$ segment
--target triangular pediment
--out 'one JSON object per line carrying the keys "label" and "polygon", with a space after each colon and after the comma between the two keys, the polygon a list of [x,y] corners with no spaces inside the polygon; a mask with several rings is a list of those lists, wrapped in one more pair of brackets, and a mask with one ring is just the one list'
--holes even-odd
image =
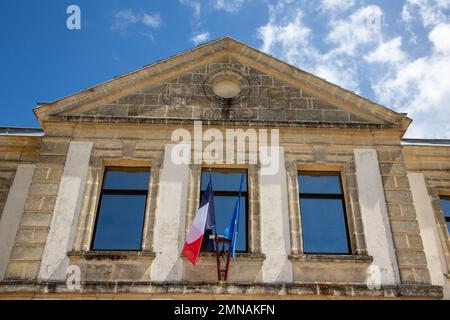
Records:
{"label": "triangular pediment", "polygon": [[[80,118],[87,119],[114,118],[126,121],[131,118],[176,120],[235,121],[282,123],[313,123],[368,124],[387,125],[405,129],[410,122],[409,118],[289,65],[229,38],[224,38],[112,80],[106,83],[35,109],[38,119],[42,122],[48,119],[73,119]],[[240,80],[241,93],[234,99],[221,99],[214,94],[212,87],[217,75],[230,74]]]}

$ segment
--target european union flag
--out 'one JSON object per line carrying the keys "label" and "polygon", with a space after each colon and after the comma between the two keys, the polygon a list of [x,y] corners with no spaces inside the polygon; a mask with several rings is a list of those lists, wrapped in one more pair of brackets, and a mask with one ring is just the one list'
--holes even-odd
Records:
{"label": "european union flag", "polygon": [[231,255],[234,260],[235,256],[235,249],[237,237],[239,221],[239,219],[241,196],[243,181],[244,175],[242,175],[240,185],[239,193],[232,218],[227,225],[227,227],[225,228],[223,236],[232,242],[231,245]]}

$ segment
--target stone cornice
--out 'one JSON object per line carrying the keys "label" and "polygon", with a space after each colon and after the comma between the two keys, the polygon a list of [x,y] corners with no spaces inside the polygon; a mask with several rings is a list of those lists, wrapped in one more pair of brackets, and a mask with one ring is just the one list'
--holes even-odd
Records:
{"label": "stone cornice", "polygon": [[149,259],[153,260],[156,254],[152,252],[148,251],[131,251],[127,252],[123,251],[72,251],[67,253],[70,258],[90,260],[113,260],[111,261],[120,260],[132,260],[145,259]]}
{"label": "stone cornice", "polygon": [[373,261],[373,257],[364,255],[331,255],[309,254],[294,254],[289,256],[289,260],[293,261],[304,262],[322,262],[333,263],[331,262],[340,263],[370,263]]}
{"label": "stone cornice", "polygon": [[284,121],[256,120],[210,120],[198,119],[176,118],[140,118],[96,116],[52,116],[45,122],[63,122],[84,123],[91,122],[95,123],[138,124],[171,124],[180,125],[187,124],[192,125],[196,121],[202,121],[202,125],[206,125],[249,126],[285,127],[322,128],[365,129],[394,129],[401,130],[398,125],[392,124],[362,123],[317,122]]}
{"label": "stone cornice", "polygon": [[254,283],[213,283],[163,282],[159,283],[151,282],[109,281],[82,282],[80,290],[69,290],[65,282],[49,282],[14,280],[0,281],[0,298],[22,297],[35,298],[63,298],[84,297],[88,299],[91,294],[97,297],[104,296],[108,298],[125,298],[129,295],[156,296],[173,296],[182,295],[184,299],[193,296],[214,297],[219,298],[226,295],[231,295],[236,298],[260,298],[266,296],[279,299],[308,297],[313,298],[336,298],[343,299],[347,298],[388,299],[440,299],[444,296],[442,286],[418,285],[409,285],[383,286],[378,289],[372,289],[364,285],[344,284],[307,283],[303,284],[291,283],[276,284]]}

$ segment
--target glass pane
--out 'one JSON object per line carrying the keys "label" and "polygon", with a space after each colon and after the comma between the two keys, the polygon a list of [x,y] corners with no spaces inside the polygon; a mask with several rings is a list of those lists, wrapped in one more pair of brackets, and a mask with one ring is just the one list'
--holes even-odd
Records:
{"label": "glass pane", "polygon": [[146,202],[146,196],[142,195],[103,195],[96,228],[95,240],[93,250],[140,250],[144,217]]}
{"label": "glass pane", "polygon": [[[212,171],[211,174],[213,191],[235,191],[239,192],[240,185],[242,174],[244,174],[244,179],[242,185],[242,192],[247,191],[247,175],[245,171],[240,172],[234,171],[236,172],[228,172],[230,173],[222,172],[216,172]],[[201,191],[206,190],[209,182],[210,174],[208,171],[203,171],[201,179]]]}
{"label": "glass pane", "polygon": [[445,216],[448,217],[450,217],[450,199],[441,198],[440,203]]}
{"label": "glass pane", "polygon": [[122,169],[108,169],[105,175],[105,181],[104,179],[103,189],[126,190],[147,190],[149,182],[149,169],[145,168],[124,168]]}
{"label": "glass pane", "polygon": [[447,228],[450,236],[450,222],[447,222]]}
{"label": "glass pane", "polygon": [[[237,197],[227,196],[214,196],[214,201],[216,218],[217,232],[220,235],[222,235],[228,223],[232,218],[237,199]],[[246,203],[246,199],[243,195],[241,198],[240,211],[237,239],[236,246],[236,251],[247,251],[247,234]],[[203,243],[205,248],[205,241],[208,241],[208,239],[204,237]]]}
{"label": "glass pane", "polygon": [[302,226],[304,249],[305,253],[333,253],[340,254],[349,253],[346,226],[342,200],[336,199],[300,199]]}
{"label": "glass pane", "polygon": [[330,194],[341,194],[340,177],[338,176],[319,176],[304,174],[298,176],[298,180],[300,191],[300,193]]}

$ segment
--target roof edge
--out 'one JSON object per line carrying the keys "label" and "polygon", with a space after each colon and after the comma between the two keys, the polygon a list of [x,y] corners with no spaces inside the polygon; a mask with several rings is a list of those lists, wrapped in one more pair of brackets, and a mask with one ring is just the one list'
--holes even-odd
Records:
{"label": "roof edge", "polygon": [[44,136],[44,132],[43,129],[39,128],[16,127],[0,127],[0,136],[18,136],[35,137],[39,137]]}
{"label": "roof edge", "polygon": [[418,139],[406,138],[401,140],[401,145],[404,146],[427,146],[446,147],[450,147],[450,139]]}

